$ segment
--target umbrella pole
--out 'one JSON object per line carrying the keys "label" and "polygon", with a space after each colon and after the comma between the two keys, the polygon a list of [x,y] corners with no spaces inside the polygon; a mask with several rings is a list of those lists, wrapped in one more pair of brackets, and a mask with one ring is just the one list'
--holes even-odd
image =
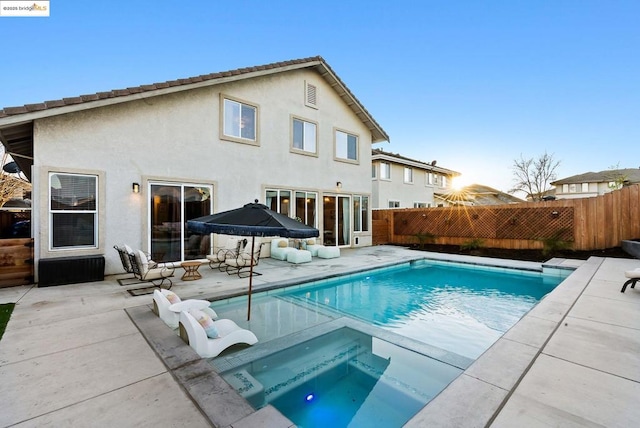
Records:
{"label": "umbrella pole", "polygon": [[250,269],[248,297],[248,308],[247,321],[250,321],[251,309],[251,303],[252,283],[253,273],[254,259],[253,259],[255,240],[255,236],[252,236],[252,241],[250,259]]}

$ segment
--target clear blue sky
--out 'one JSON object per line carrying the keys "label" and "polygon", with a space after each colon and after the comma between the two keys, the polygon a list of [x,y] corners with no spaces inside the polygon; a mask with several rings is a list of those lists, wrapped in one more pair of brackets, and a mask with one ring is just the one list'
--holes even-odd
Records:
{"label": "clear blue sky", "polygon": [[589,171],[640,167],[640,1],[601,0],[459,1],[453,0],[296,2],[292,1],[101,1],[51,0],[49,18],[0,17],[1,62],[0,67],[0,107],[15,106],[238,68],[318,55],[322,55],[390,136],[391,142],[375,146],[461,172],[465,181],[484,184],[506,191],[512,187],[514,159],[537,157],[546,151],[559,160],[558,179]]}

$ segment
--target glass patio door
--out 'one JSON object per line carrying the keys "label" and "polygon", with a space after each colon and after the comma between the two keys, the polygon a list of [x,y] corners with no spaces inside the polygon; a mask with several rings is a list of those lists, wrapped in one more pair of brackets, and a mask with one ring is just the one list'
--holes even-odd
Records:
{"label": "glass patio door", "polygon": [[212,187],[207,185],[191,185],[171,183],[151,183],[149,187],[150,201],[149,235],[150,239],[150,251],[153,260],[158,262],[167,261],[179,261],[203,258],[208,254],[211,243],[211,237],[193,234],[187,231],[186,225],[188,220],[207,215],[212,214]]}
{"label": "glass patio door", "polygon": [[324,196],[323,201],[323,230],[324,228],[323,244],[327,246],[333,245],[338,246],[350,246],[351,225],[350,221],[351,217],[351,202],[349,196]]}

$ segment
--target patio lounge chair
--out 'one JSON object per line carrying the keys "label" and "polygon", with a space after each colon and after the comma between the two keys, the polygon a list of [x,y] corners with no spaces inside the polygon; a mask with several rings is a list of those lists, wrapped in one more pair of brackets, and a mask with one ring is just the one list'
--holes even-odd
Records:
{"label": "patio lounge chair", "polygon": [[209,307],[210,302],[206,300],[198,300],[194,299],[182,300],[174,292],[163,289],[156,289],[153,294],[153,312],[161,318],[167,325],[173,329],[178,328],[179,322],[179,313],[183,310],[188,310],[193,308],[201,310],[213,319],[218,318],[214,310]]}
{"label": "patio lounge chair", "polygon": [[[254,252],[251,256],[251,251],[252,247],[251,243],[247,243],[242,251],[236,255],[230,255],[225,259],[224,263],[227,274],[236,274],[240,277],[246,277],[250,275],[249,270],[250,272],[253,256],[253,267],[257,266],[259,262],[262,245],[259,238],[254,242]],[[253,271],[253,275],[262,275],[254,271]]]}
{"label": "patio lounge chair", "polygon": [[289,247],[289,242],[287,238],[274,238],[271,242],[271,258],[279,260],[286,261],[288,253],[295,251],[297,250],[293,247]]}
{"label": "patio lounge chair", "polygon": [[222,319],[215,321],[205,319],[206,322],[212,325],[217,332],[218,338],[209,338],[202,324],[191,315],[196,311],[189,312],[183,311],[179,314],[180,335],[198,354],[202,358],[210,358],[218,356],[221,352],[233,345],[241,344],[253,345],[259,341],[253,332],[239,327],[234,321],[227,319]]}
{"label": "patio lounge chair", "polygon": [[624,284],[621,290],[622,293],[624,293],[627,287],[630,285],[630,288],[635,288],[636,282],[640,281],[640,268],[636,268],[636,269],[630,271],[626,271],[625,274],[626,277],[629,278]]}
{"label": "patio lounge chair", "polygon": [[128,254],[131,265],[135,276],[141,281],[151,282],[155,286],[161,288],[166,279],[169,283],[169,287],[166,289],[171,289],[172,283],[170,278],[174,273],[176,267],[174,263],[158,263],[148,259],[145,253],[140,250],[134,250],[134,252]]}
{"label": "patio lounge chair", "polygon": [[[118,283],[122,286],[131,285],[142,282],[137,279],[134,273],[129,257],[129,253],[133,253],[133,250],[129,246],[125,244],[119,245],[114,245],[114,249],[118,252],[124,271],[132,275],[131,277],[117,279]],[[123,281],[130,281],[133,280],[133,282],[123,283]]]}
{"label": "patio lounge chair", "polygon": [[217,268],[221,271],[225,269],[224,263],[227,257],[236,257],[243,248],[243,245],[246,245],[246,239],[240,240],[238,238],[228,237],[226,243],[222,248],[214,249],[213,253],[206,256],[207,260],[209,261],[209,265],[211,269]]}

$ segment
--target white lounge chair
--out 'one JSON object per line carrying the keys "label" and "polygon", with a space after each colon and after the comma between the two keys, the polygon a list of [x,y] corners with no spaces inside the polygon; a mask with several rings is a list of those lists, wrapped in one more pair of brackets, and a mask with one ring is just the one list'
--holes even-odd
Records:
{"label": "white lounge chair", "polygon": [[179,320],[181,337],[185,340],[185,334],[189,345],[196,351],[201,358],[210,358],[218,356],[223,351],[234,344],[245,344],[252,345],[258,342],[257,337],[249,330],[243,329],[230,319],[220,319],[212,322],[219,333],[219,337],[214,339],[209,338],[201,324],[187,311],[181,311]]}
{"label": "white lounge chair", "polygon": [[278,260],[287,261],[287,255],[291,252],[296,251],[296,249],[292,247],[289,247],[289,242],[287,238],[275,238],[271,240],[270,257]]}
{"label": "white lounge chair", "polygon": [[174,329],[178,328],[179,322],[179,315],[182,310],[188,310],[192,308],[199,309],[208,314],[212,319],[216,319],[217,315],[214,310],[209,307],[210,302],[206,300],[189,299],[183,301],[174,293],[168,290],[162,289],[161,290],[155,289],[153,295],[153,310],[170,328]]}

